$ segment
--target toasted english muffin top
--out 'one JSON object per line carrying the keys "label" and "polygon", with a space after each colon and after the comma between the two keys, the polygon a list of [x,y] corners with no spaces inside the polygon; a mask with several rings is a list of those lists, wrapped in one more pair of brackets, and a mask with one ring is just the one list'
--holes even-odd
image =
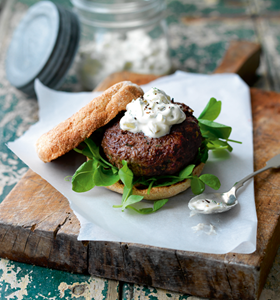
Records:
{"label": "toasted english muffin top", "polygon": [[128,81],[124,81],[114,85],[105,91],[99,96],[94,99],[69,118],[59,124],[39,138],[36,143],[36,150],[39,158],[45,162],[49,162],[63,155],[76,147],[93,133],[94,131],[110,122],[118,113],[125,110],[128,103],[137,98],[143,95],[143,91],[139,86]]}

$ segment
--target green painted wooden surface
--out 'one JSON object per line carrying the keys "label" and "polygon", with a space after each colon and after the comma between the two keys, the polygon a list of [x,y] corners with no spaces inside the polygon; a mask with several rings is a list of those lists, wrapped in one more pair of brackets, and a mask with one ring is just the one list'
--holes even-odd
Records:
{"label": "green painted wooden surface", "polygon": [[70,274],[65,272],[47,269],[31,265],[17,263],[3,259],[0,259],[0,289],[1,299],[81,299],[110,299],[118,300],[118,290],[119,286],[118,282],[110,281],[99,278],[95,278],[83,275]]}
{"label": "green painted wooden surface", "polygon": [[[243,39],[260,42],[264,50],[261,65],[255,86],[265,89],[280,91],[280,0],[196,0],[168,0],[168,14],[167,18],[169,29],[172,61],[174,68],[192,72],[211,73],[219,63],[230,41],[234,39]],[[135,299],[195,299],[191,297],[149,287],[123,283],[53,270],[0,259],[0,299],[116,299],[121,298],[126,300]],[[0,24],[0,139],[0,203],[28,169],[26,165],[22,162],[6,147],[5,143],[22,135],[38,118],[38,109],[36,100],[27,97],[9,85],[5,77],[4,67],[5,53],[13,29],[29,7],[38,1],[32,0],[0,0],[1,13]],[[260,300],[273,300],[280,299],[280,250],[278,253],[262,294]],[[61,89],[67,91],[80,91],[81,87],[76,77],[74,67],[69,73]],[[69,0],[53,1],[71,8]]]}

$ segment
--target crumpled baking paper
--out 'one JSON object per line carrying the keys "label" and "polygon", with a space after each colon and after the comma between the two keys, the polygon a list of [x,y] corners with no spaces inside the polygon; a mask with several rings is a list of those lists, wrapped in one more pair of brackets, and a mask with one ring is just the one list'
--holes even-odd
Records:
{"label": "crumpled baking paper", "polygon": [[[51,90],[36,80],[35,87],[40,109],[39,114],[40,121],[34,125],[21,137],[14,142],[8,143],[8,147],[33,170],[46,180],[69,200],[70,205],[80,222],[81,226],[78,240],[93,240],[114,241],[143,244],[160,247],[191,251],[220,254],[229,252],[246,253],[253,253],[256,248],[256,241],[257,221],[254,197],[253,179],[237,192],[240,205],[223,214],[189,216],[188,201],[193,196],[190,189],[183,193],[170,199],[168,203],[156,213],[147,215],[141,215],[129,210],[122,211],[112,206],[121,204],[121,195],[101,187],[96,187],[87,193],[76,193],[71,190],[71,182],[65,180],[65,176],[71,176],[84,159],[73,151],[51,163],[44,163],[37,157],[35,149],[35,142],[44,133],[70,116],[94,98],[99,93],[69,93]],[[230,138],[242,142],[242,144],[232,143],[233,153],[221,152],[219,156],[212,152],[203,172],[217,175],[221,182],[220,191],[228,191],[234,183],[253,171],[253,150],[251,110],[249,89],[239,76],[234,74],[226,74],[204,75],[186,73],[179,71],[172,75],[163,77],[143,86],[144,91],[156,87],[163,90],[178,102],[186,103],[194,110],[194,114],[197,118],[210,98],[214,97],[222,101],[222,113],[216,121],[231,126],[233,130]],[[207,229],[210,225],[214,226],[215,233],[210,235],[208,230],[194,230],[199,223],[203,223]],[[142,206],[151,206],[151,202],[145,201]],[[212,191],[209,187],[205,191]]]}

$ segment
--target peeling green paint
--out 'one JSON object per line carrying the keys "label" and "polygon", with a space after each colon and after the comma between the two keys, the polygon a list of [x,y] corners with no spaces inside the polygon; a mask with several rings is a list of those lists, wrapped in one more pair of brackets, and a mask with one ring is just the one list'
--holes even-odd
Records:
{"label": "peeling green paint", "polygon": [[107,296],[108,290],[108,284],[105,284],[104,287],[103,291],[102,289],[102,294],[104,298],[103,299],[105,300]]}
{"label": "peeling green paint", "polygon": [[[0,259],[0,299],[5,299],[9,300],[15,299],[19,300],[36,299],[56,299],[101,300],[106,299],[117,300],[118,290],[117,292],[118,282],[89,276],[85,275],[73,274],[61,271],[43,268],[10,261],[4,259]],[[110,293],[111,298],[108,297]]]}
{"label": "peeling green paint", "polygon": [[[178,300],[185,300],[186,299],[191,300],[192,297],[188,295],[180,295]],[[193,300],[195,300],[195,298],[198,300],[199,298],[200,300],[200,298],[194,297],[193,296]]]}
{"label": "peeling green paint", "polygon": [[6,297],[4,298],[8,300],[13,299],[23,300],[24,296],[28,296],[27,289],[28,284],[32,281],[32,276],[30,272],[26,274],[19,266],[15,266],[14,264],[7,260],[1,259],[0,262],[0,268],[1,272],[0,281],[0,287],[1,297]]}

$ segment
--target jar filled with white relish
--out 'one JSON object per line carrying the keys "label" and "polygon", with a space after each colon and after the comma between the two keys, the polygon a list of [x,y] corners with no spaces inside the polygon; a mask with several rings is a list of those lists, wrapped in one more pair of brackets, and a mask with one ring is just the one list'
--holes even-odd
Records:
{"label": "jar filled with white relish", "polygon": [[168,40],[167,35],[167,28],[165,20],[165,10],[166,8],[164,0],[71,0],[75,10],[79,17],[82,27],[81,38],[77,60],[77,74],[84,88],[91,90],[110,74],[116,72],[125,70],[137,73],[146,74],[164,75],[169,73],[171,69]]}

